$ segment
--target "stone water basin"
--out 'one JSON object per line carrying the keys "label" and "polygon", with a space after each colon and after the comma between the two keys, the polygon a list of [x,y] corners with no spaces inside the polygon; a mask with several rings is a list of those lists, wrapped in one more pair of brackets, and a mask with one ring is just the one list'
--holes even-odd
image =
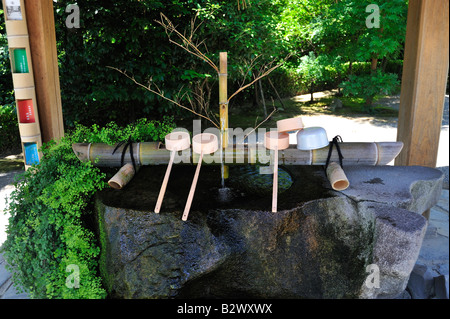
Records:
{"label": "stone water basin", "polygon": [[441,191],[443,176],[440,171],[426,167],[350,166],[344,168],[351,186],[340,193],[331,189],[322,166],[298,166],[280,167],[280,181],[277,213],[271,213],[271,175],[260,175],[257,168],[230,166],[229,179],[225,181],[226,197],[221,189],[220,166],[203,166],[201,172],[188,221],[182,222],[181,217],[194,173],[195,166],[174,166],[160,213],[156,215],[153,211],[166,166],[144,166],[123,190],[106,189],[98,194],[97,207],[101,244],[101,272],[111,297],[118,298],[393,298],[403,292],[418,255],[427,224],[426,220],[421,214],[436,203]]}

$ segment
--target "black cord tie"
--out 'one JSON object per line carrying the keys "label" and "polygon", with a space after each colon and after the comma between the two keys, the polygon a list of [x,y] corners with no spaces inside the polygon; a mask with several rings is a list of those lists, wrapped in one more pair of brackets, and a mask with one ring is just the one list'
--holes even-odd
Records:
{"label": "black cord tie", "polygon": [[339,162],[342,169],[343,167],[342,159],[344,158],[342,155],[339,144],[343,142],[341,136],[338,135],[334,137],[330,143],[328,154],[326,162],[325,170],[326,170],[329,164],[333,149],[334,144],[335,145],[338,152],[339,158]]}
{"label": "black cord tie", "polygon": [[133,150],[133,146],[132,148],[133,141],[131,140],[131,136],[130,136],[127,141],[123,141],[119,142],[113,151],[112,154],[114,154],[118,148],[124,144],[126,144],[125,145],[122,151],[121,158],[121,168],[124,164],[124,160],[127,149],[129,146],[129,149],[130,155],[134,170],[135,170],[136,173],[136,164],[134,159]]}

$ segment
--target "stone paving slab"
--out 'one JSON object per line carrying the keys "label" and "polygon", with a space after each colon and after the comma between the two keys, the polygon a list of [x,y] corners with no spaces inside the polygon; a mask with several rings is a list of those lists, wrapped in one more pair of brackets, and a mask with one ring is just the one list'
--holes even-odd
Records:
{"label": "stone paving slab", "polygon": [[0,299],[29,299],[29,295],[26,293],[19,293],[16,289],[13,284],[11,273],[6,270],[6,266],[7,264],[4,258],[2,253],[0,253]]}

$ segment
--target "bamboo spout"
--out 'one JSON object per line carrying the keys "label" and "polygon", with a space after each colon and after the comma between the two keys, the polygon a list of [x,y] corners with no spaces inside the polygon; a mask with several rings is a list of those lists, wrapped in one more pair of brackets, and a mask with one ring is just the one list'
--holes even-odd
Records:
{"label": "bamboo spout", "polygon": [[341,191],[347,189],[349,185],[349,182],[346,176],[344,171],[339,164],[335,162],[331,162],[327,168],[326,172],[327,174],[328,179],[331,185],[334,190]]}
{"label": "bamboo spout", "polygon": [[136,172],[132,164],[128,163],[127,162],[108,182],[109,186],[115,189],[121,189],[127,185],[131,180],[134,176]]}

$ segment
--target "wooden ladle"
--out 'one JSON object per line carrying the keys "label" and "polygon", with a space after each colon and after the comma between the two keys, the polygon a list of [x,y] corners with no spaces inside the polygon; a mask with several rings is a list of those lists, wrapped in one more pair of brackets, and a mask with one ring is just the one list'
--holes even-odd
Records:
{"label": "wooden ladle", "polygon": [[272,212],[277,212],[277,204],[278,182],[278,151],[289,148],[289,134],[284,132],[270,131],[265,134],[264,145],[266,148],[274,151],[274,162],[273,183],[272,206]]}
{"label": "wooden ladle", "polygon": [[192,140],[193,148],[194,152],[200,155],[194,177],[188,197],[185,208],[182,218],[183,222],[187,220],[190,209],[194,195],[199,174],[204,154],[210,154],[216,152],[218,149],[218,139],[216,135],[209,133],[202,133],[194,136]]}
{"label": "wooden ladle", "polygon": [[280,132],[291,132],[301,130],[303,129],[304,125],[301,117],[293,117],[295,118],[290,118],[277,121],[277,131]]}
{"label": "wooden ladle", "polygon": [[157,201],[154,212],[159,214],[162,203],[166,189],[175,155],[177,151],[181,151],[190,148],[190,138],[189,133],[185,132],[173,132],[166,135],[165,138],[166,149],[170,151],[170,158],[163,181]]}

